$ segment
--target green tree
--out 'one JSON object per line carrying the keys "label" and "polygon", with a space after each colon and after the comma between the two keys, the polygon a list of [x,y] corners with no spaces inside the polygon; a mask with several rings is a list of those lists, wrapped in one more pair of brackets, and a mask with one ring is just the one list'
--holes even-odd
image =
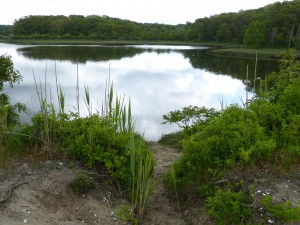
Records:
{"label": "green tree", "polygon": [[231,35],[232,33],[228,24],[226,23],[222,23],[219,27],[217,31],[217,37],[218,41],[230,41],[231,39]]}
{"label": "green tree", "polygon": [[262,22],[256,21],[252,21],[247,27],[244,38],[244,44],[247,46],[255,48],[260,48],[264,46],[266,41],[266,27],[264,23]]}
{"label": "green tree", "polygon": [[0,123],[2,127],[0,128],[4,129],[4,127],[18,123],[19,118],[18,113],[18,112],[25,111],[25,106],[22,104],[18,103],[14,105],[10,105],[10,99],[8,95],[4,93],[2,93],[4,83],[8,83],[12,88],[15,83],[19,83],[22,79],[22,77],[18,71],[14,69],[14,66],[10,56],[6,55],[0,55]]}
{"label": "green tree", "polygon": [[6,55],[0,55],[0,91],[4,90],[3,89],[3,86],[5,82],[8,82],[12,88],[15,83],[19,83],[22,79],[22,77],[19,72],[19,71],[14,69],[14,66],[10,56],[5,54]]}
{"label": "green tree", "polygon": [[11,34],[11,30],[12,26],[10,25],[0,25],[0,35],[7,35]]}

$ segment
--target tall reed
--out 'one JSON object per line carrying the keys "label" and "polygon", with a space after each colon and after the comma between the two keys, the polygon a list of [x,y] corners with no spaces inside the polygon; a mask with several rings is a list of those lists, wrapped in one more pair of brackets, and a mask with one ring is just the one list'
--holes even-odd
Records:
{"label": "tall reed", "polygon": [[134,134],[132,132],[130,135],[129,147],[130,149],[130,165],[131,169],[132,181],[131,193],[133,214],[132,215],[133,222],[135,215],[140,222],[143,217],[144,212],[148,202],[148,200],[155,187],[156,183],[153,179],[153,171],[155,163],[153,156],[151,152],[145,149],[145,148],[141,142],[136,142],[134,138]]}
{"label": "tall reed", "polygon": [[153,180],[153,172],[155,161],[151,152],[147,149],[143,140],[135,137],[134,124],[132,117],[131,105],[131,101],[129,99],[128,107],[124,102],[124,97],[117,97],[114,103],[114,92],[113,85],[110,81],[110,78],[108,78],[106,93],[108,93],[105,101],[107,105],[101,107],[107,114],[106,114],[109,119],[114,122],[119,132],[127,134],[129,138],[128,145],[130,152],[130,160],[131,182],[131,194],[132,216],[131,220],[134,221],[136,220],[141,221],[150,196],[157,182]]}

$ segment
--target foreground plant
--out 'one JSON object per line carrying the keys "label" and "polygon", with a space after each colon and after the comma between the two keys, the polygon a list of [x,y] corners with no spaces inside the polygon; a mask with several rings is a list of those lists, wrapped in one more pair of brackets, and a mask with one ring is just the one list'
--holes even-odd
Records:
{"label": "foreground plant", "polygon": [[[54,108],[54,104],[48,101],[47,96],[47,91],[42,89],[42,85],[36,83],[37,92],[40,100],[40,112],[33,117],[31,126],[34,142],[41,147],[51,147],[50,151],[64,151],[70,159],[80,159],[85,161],[88,167],[98,166],[103,167],[110,177],[119,184],[120,193],[126,192],[122,190],[130,190],[130,196],[132,200],[131,211],[131,221],[141,221],[145,209],[150,195],[155,185],[153,181],[153,169],[155,162],[151,152],[147,148],[143,139],[135,133],[131,112],[131,105],[129,100],[128,106],[124,103],[124,98],[115,97],[113,86],[108,77],[102,109],[94,113],[93,104],[91,100],[88,87],[84,87],[84,100],[88,113],[88,117],[83,117],[79,115],[79,110],[75,112],[66,113],[64,108],[65,102],[63,91],[57,87],[57,98],[59,102],[59,114]],[[87,184],[88,179],[79,179],[79,183],[74,186],[80,189],[81,185]],[[80,178],[86,178],[81,175]]]}
{"label": "foreground plant", "polygon": [[267,210],[272,216],[272,217],[282,221],[286,223],[297,222],[299,222],[300,220],[300,207],[294,207],[292,206],[290,201],[288,200],[284,203],[281,204],[279,203],[276,204],[272,202],[272,196],[265,196],[261,201],[264,206],[265,206]]}
{"label": "foreground plant", "polygon": [[3,86],[6,82],[12,87],[17,84],[22,80],[22,76],[20,75],[19,71],[15,70],[13,63],[10,55],[0,55],[0,164],[5,163],[8,157],[17,153],[24,147],[22,141],[22,140],[27,138],[27,134],[22,134],[19,130],[19,112],[25,112],[26,108],[24,104],[19,103],[12,105],[10,101],[10,97],[5,93],[3,91]]}
{"label": "foreground plant", "polygon": [[249,191],[239,190],[233,190],[240,185],[240,183],[234,185],[235,188],[229,188],[226,190],[222,190],[220,187],[212,197],[208,197],[207,200],[206,206],[209,215],[215,219],[218,225],[235,224],[246,224],[243,222],[246,222],[248,217],[253,213],[252,208],[254,206],[252,197],[253,191],[253,186],[250,186]]}
{"label": "foreground plant", "polygon": [[152,153],[145,148],[145,144],[141,141],[135,141],[133,134],[131,132],[129,145],[130,151],[130,164],[132,179],[131,177],[132,182],[131,193],[133,214],[132,215],[132,219],[133,221],[135,216],[140,220],[142,220],[143,214],[148,202],[148,200],[156,184],[153,180],[153,171],[155,163]]}
{"label": "foreground plant", "polygon": [[83,172],[78,172],[80,173],[77,173],[73,182],[72,187],[73,191],[78,195],[83,194],[90,190],[90,189],[94,188],[94,181],[92,177],[88,174]]}

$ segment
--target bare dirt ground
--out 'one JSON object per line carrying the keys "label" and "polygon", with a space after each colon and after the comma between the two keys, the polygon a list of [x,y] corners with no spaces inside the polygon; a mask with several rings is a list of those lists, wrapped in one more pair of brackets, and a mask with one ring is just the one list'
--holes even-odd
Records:
{"label": "bare dirt ground", "polygon": [[[117,210],[121,205],[129,203],[120,193],[116,184],[110,184],[104,179],[100,180],[96,180],[96,187],[84,195],[79,196],[73,193],[71,186],[76,174],[81,171],[86,169],[78,164],[62,161],[47,161],[27,162],[25,160],[16,162],[7,167],[0,169],[0,225],[18,225],[22,224],[41,225],[106,224],[126,224],[126,222],[120,221],[115,214]],[[179,157],[179,152],[173,149],[161,146],[156,143],[149,143],[157,162],[155,169],[155,178],[158,182],[155,190],[149,201],[149,206],[146,210],[145,218],[142,224],[186,224],[180,216],[176,207],[176,202],[174,202],[167,197],[163,184],[163,176],[168,169],[172,161]]]}
{"label": "bare dirt ground", "polygon": [[[71,186],[76,174],[82,170],[86,170],[82,165],[70,162],[54,160],[42,161],[35,161],[24,160],[14,162],[8,167],[0,168],[0,225],[19,225],[23,224],[40,225],[68,225],[91,224],[104,224],[108,225],[119,224],[128,224],[119,220],[116,214],[118,208],[124,204],[129,204],[125,197],[121,195],[117,185],[109,183],[105,178],[97,178],[95,188],[84,195],[79,196],[73,193]],[[180,210],[177,205],[176,198],[170,198],[163,184],[163,179],[172,162],[176,160],[180,155],[178,151],[171,148],[159,145],[158,143],[153,142],[148,144],[158,162],[155,168],[155,179],[157,179],[157,185],[150,199],[144,217],[143,224],[148,225],[179,225],[214,224],[207,214],[202,204],[196,205],[194,204],[182,206]],[[300,207],[300,170],[293,173],[285,173],[280,175],[276,173],[269,174],[265,169],[260,171],[236,171],[232,174],[227,174],[226,179],[243,179],[255,185],[255,198],[260,198],[267,194],[271,194],[277,202],[283,202],[287,200],[291,200],[292,204]],[[256,205],[257,218],[262,217],[267,225],[270,218],[266,212],[260,211],[260,206]],[[284,224],[277,221],[271,220],[272,224]]]}

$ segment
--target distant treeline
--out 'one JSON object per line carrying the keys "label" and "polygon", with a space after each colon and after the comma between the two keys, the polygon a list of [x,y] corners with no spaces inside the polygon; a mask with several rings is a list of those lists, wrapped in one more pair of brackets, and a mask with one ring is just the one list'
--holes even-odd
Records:
{"label": "distant treeline", "polygon": [[24,17],[16,21],[13,26],[13,35],[31,35],[34,37],[40,38],[52,36],[54,38],[70,38],[74,37],[98,39],[140,40],[185,40],[186,27],[184,24],[178,25],[151,24],[147,23],[143,24],[127,20],[123,20],[106,16],[97,16],[93,15],[85,17],[78,15],[71,15],[69,16],[30,16]]}
{"label": "distant treeline", "polygon": [[12,26],[10,25],[0,25],[0,35],[8,35],[12,33]]}
{"label": "distant treeline", "polygon": [[82,38],[99,39],[103,40],[107,39],[126,40],[145,40],[196,41],[203,41],[230,42],[237,43],[256,48],[263,47],[300,47],[300,0],[293,0],[274,3],[258,9],[254,10],[241,11],[237,13],[225,13],[204,18],[198,19],[193,23],[189,23],[176,25],[141,23],[104,16],[82,16],[78,15],[64,16],[27,16],[15,21],[12,31],[15,36],[20,36],[29,35],[33,38]]}
{"label": "distant treeline", "polygon": [[187,39],[196,39],[204,41],[232,42],[241,43],[251,47],[276,47],[280,46],[285,47],[300,47],[300,0],[289,1],[277,2],[255,10],[241,11],[237,13],[225,13],[212,16],[208,18],[197,19],[189,28],[187,34]]}

